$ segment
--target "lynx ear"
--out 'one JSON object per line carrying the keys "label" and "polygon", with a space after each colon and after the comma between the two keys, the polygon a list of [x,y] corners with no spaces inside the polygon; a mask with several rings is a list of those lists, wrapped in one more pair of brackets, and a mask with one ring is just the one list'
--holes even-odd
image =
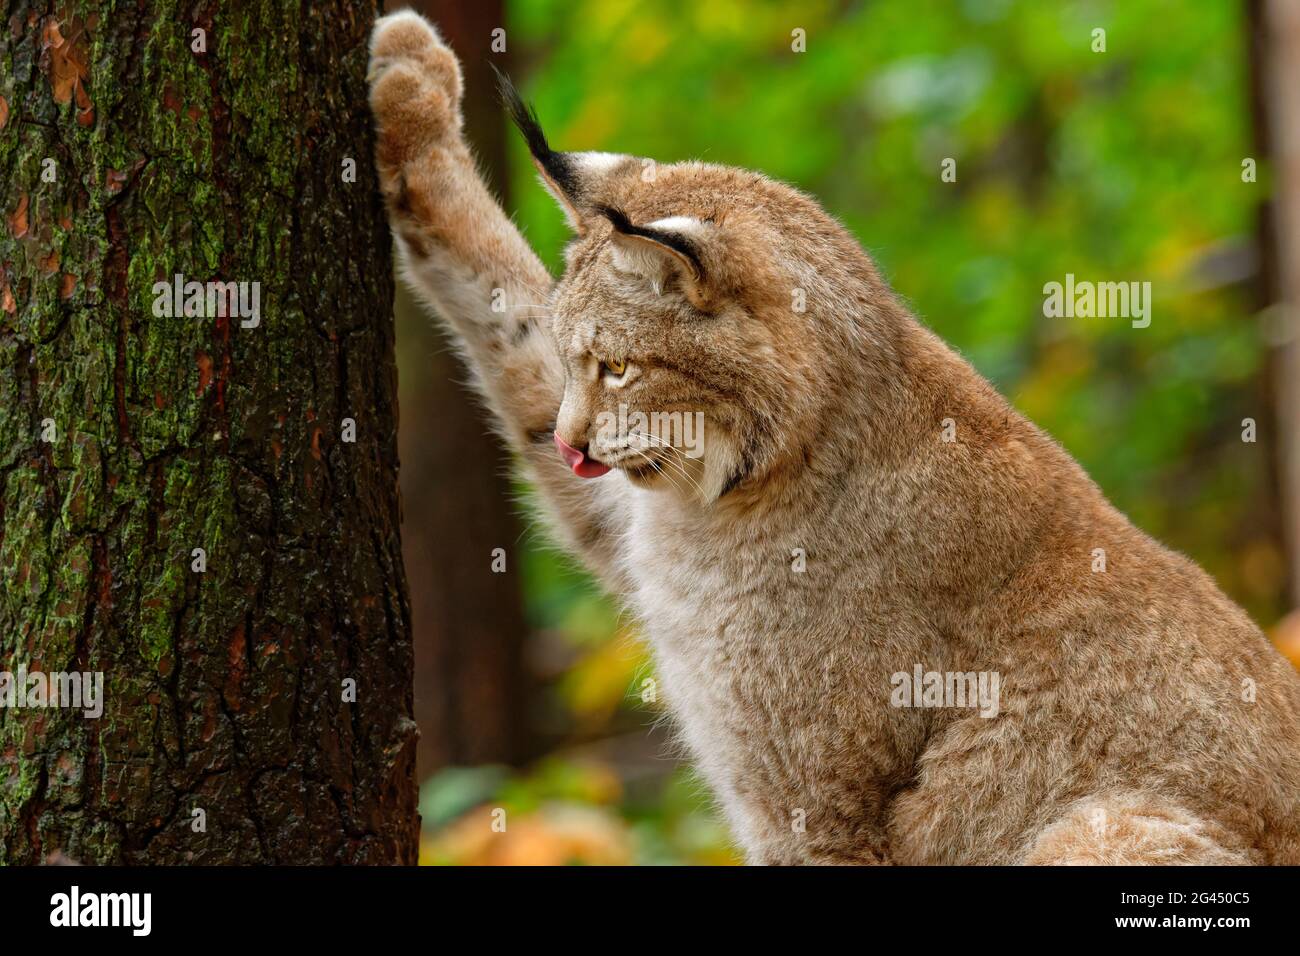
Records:
{"label": "lynx ear", "polygon": [[562,208],[572,228],[580,236],[585,234],[599,184],[606,174],[632,160],[629,156],[600,152],[557,152],[550,147],[534,110],[524,103],[509,77],[496,70],[501,97],[514,123],[524,137],[544,185]]}
{"label": "lynx ear", "polygon": [[632,224],[622,211],[608,206],[598,206],[595,211],[606,218],[613,227],[612,238],[615,242],[620,264],[625,270],[645,276],[658,288],[668,276],[675,274],[681,279],[684,291],[697,307],[705,309],[710,300],[703,252],[713,227],[710,223],[692,217],[676,216],[654,221],[641,226]]}
{"label": "lynx ear", "polygon": [[709,312],[710,296],[705,274],[703,250],[714,228],[712,223],[680,215],[635,226],[621,210],[607,204],[613,190],[608,188],[610,178],[633,172],[637,164],[632,156],[599,152],[559,152],[551,149],[535,112],[523,102],[509,77],[497,70],[501,98],[528,146],[543,183],[559,203],[576,234],[585,236],[593,221],[606,220],[612,225],[618,263],[627,271],[644,276],[660,291],[668,277],[679,276],[684,291],[696,307]]}

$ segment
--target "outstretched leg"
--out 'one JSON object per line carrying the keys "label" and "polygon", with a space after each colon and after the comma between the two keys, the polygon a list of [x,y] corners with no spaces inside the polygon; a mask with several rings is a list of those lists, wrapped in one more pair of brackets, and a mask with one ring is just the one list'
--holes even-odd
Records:
{"label": "outstretched leg", "polygon": [[377,20],[371,37],[370,101],[377,125],[377,167],[404,274],[416,291],[450,325],[474,376],[475,383],[496,416],[504,436],[522,456],[552,513],[556,531],[605,578],[617,586],[611,529],[619,526],[607,512],[615,504],[608,488],[598,497],[589,484],[574,479],[560,461],[551,439],[563,393],[564,374],[550,331],[548,298],[554,281],[484,184],[462,135],[460,64],[427,21],[408,10]]}
{"label": "outstretched leg", "polygon": [[1239,840],[1223,828],[1155,794],[1129,793],[1085,798],[1072,805],[1061,818],[1041,831],[1031,844],[1024,862],[1033,865],[1242,865],[1254,862]]}

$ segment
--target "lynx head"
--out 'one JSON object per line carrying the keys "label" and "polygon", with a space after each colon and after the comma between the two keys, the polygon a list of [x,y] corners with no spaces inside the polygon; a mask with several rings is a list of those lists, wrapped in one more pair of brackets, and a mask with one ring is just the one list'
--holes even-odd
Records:
{"label": "lynx head", "polygon": [[871,263],[845,231],[802,193],[749,171],[694,162],[664,165],[622,154],[553,151],[533,114],[503,76],[503,98],[525,138],[544,184],[562,208],[575,234],[566,251],[566,270],[551,296],[552,329],[567,379],[554,437],[561,454],[578,475],[592,478],[618,468],[634,485],[674,490],[711,502],[740,485],[753,487],[779,467],[813,460],[827,417],[846,412],[842,394],[863,387],[862,368],[873,333],[869,316],[882,289]]}

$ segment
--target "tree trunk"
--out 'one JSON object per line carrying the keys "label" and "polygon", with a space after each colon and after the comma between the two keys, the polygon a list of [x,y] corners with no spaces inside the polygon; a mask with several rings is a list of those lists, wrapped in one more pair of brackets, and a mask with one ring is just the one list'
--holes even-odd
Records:
{"label": "tree trunk", "polygon": [[1300,11],[1294,3],[1277,0],[1253,0],[1249,5],[1257,138],[1271,164],[1274,179],[1272,198],[1261,217],[1261,241],[1265,290],[1276,315],[1270,324],[1273,340],[1270,376],[1275,397],[1277,440],[1276,474],[1283,521],[1283,533],[1288,555],[1288,591],[1292,606],[1300,606],[1300,310],[1300,102],[1296,95],[1300,78]]}
{"label": "tree trunk", "polygon": [[[65,707],[0,708],[0,863],[37,863],[59,853],[82,863],[410,863],[417,853],[409,616],[400,552],[390,243],[374,180],[365,73],[372,7],[361,2],[184,4],[172,0],[60,5],[9,0],[0,41],[0,265],[0,670],[103,675],[102,717]],[[178,274],[187,282],[246,282],[245,309],[235,315],[208,296],[193,314],[170,317],[168,286]]]}
{"label": "tree trunk", "polygon": [[[524,657],[527,628],[523,612],[518,555],[522,531],[512,509],[509,454],[494,437],[481,406],[464,383],[467,375],[446,336],[403,289],[398,296],[397,318],[403,354],[413,373],[404,377],[403,402],[410,415],[418,408],[420,427],[405,429],[402,435],[405,559],[410,578],[416,665],[416,719],[420,727],[419,770],[421,777],[449,764],[518,763],[530,757],[531,684]],[[506,123],[488,60],[505,69],[506,56],[490,53],[491,31],[505,24],[501,0],[465,4],[448,0],[426,0],[414,6],[432,20],[461,59],[464,75],[466,132],[494,189],[503,196],[506,179]],[[506,572],[492,573],[492,551],[505,549]]]}

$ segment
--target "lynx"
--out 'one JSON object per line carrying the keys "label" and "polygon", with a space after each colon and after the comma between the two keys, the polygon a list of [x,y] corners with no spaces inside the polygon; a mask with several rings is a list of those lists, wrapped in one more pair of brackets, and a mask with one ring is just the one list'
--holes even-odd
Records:
{"label": "lynx", "polygon": [[[372,34],[370,86],[380,180],[405,277],[452,330],[501,432],[521,458],[557,536],[642,622],[676,726],[750,862],[934,864],[1300,863],[1300,678],[1206,574],[1129,524],[1065,451],[1008,405],[971,367],[907,312],[850,234],[806,195],[754,172],[695,162],[647,165],[632,155],[556,151],[507,81],[502,93],[541,174],[574,230],[562,278],[554,280],[482,183],[462,134],[460,65],[431,25],[410,11],[381,18]],[[892,674],[997,674],[997,708],[892,705]],[[660,436],[595,427],[623,404],[647,414],[703,412],[702,454],[692,457]]]}

